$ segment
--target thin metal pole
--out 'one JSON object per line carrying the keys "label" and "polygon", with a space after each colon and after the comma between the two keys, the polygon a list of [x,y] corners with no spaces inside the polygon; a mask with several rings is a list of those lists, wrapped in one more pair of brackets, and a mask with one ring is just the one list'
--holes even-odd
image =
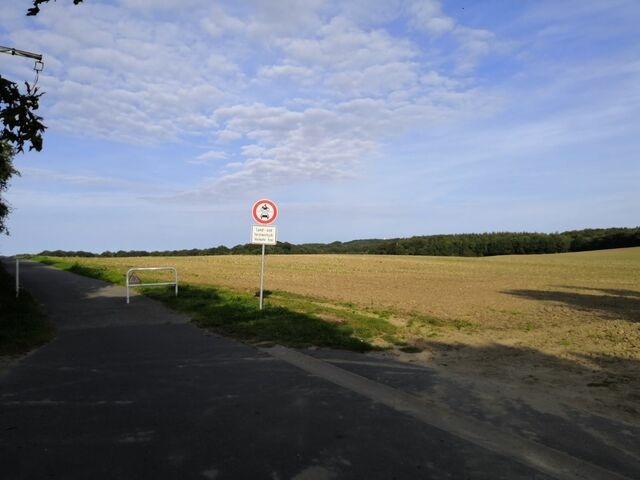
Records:
{"label": "thin metal pole", "polygon": [[265,252],[265,244],[262,244],[261,266],[260,285],[260,296],[259,307],[261,311],[263,308],[263,301],[264,279],[264,274]]}
{"label": "thin metal pole", "polygon": [[0,46],[0,53],[8,53],[6,54],[16,55],[37,60],[38,61],[42,61],[43,55],[25,51],[10,47]]}
{"label": "thin metal pole", "polygon": [[16,287],[16,298],[20,297],[19,296],[19,257],[16,257],[16,270],[15,274],[16,284],[15,289]]}

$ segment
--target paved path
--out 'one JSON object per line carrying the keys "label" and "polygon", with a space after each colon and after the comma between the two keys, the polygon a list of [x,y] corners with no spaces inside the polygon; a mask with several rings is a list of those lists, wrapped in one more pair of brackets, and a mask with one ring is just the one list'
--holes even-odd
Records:
{"label": "paved path", "polygon": [[532,425],[550,424],[539,431],[548,433],[534,438],[474,415],[462,415],[465,393],[460,391],[451,405],[438,405],[417,392],[437,380],[431,371],[343,352],[315,351],[312,356],[279,347],[266,352],[197,329],[183,316],[169,311],[152,300],[137,295],[127,307],[123,289],[25,261],[21,270],[24,285],[43,303],[58,327],[57,339],[28,356],[0,378],[0,477],[4,479],[114,479],[232,479],[462,479],[639,478],[640,467],[632,453],[638,430],[621,435],[617,449],[595,436],[560,424],[560,440],[553,428],[557,419],[530,414]]}

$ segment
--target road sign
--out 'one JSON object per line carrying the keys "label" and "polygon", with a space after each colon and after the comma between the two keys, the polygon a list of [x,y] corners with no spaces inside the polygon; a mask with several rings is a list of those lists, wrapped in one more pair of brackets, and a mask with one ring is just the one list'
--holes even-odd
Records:
{"label": "road sign", "polygon": [[266,199],[261,199],[254,203],[252,210],[253,219],[261,225],[267,225],[273,223],[277,217],[278,213],[278,209],[276,205],[273,201]]}
{"label": "road sign", "polygon": [[271,226],[253,225],[252,229],[251,244],[276,245],[276,226]]}
{"label": "road sign", "polygon": [[265,249],[265,245],[276,245],[276,226],[267,226],[276,220],[278,213],[278,209],[276,205],[273,201],[266,199],[261,199],[254,203],[252,210],[253,219],[259,224],[252,226],[252,231],[251,244],[262,244],[261,260],[260,283],[260,301],[259,306],[262,311],[263,305]]}

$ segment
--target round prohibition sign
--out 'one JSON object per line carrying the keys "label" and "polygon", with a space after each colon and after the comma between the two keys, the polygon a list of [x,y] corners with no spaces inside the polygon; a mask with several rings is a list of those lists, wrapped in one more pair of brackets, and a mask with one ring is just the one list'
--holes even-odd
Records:
{"label": "round prohibition sign", "polygon": [[278,209],[276,205],[273,201],[266,199],[261,199],[254,203],[252,210],[253,219],[258,223],[263,225],[267,225],[273,223],[277,217],[278,213]]}

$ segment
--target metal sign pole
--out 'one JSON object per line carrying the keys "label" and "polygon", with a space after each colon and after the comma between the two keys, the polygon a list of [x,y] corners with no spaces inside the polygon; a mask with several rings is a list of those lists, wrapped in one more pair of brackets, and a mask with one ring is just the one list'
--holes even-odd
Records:
{"label": "metal sign pole", "polygon": [[16,265],[15,272],[16,286],[15,284],[16,292],[16,298],[20,297],[19,296],[19,257],[16,257]]}
{"label": "metal sign pole", "polygon": [[262,244],[261,266],[260,285],[260,292],[259,309],[262,310],[263,308],[263,302],[264,280],[264,274],[265,252],[265,244]]}

